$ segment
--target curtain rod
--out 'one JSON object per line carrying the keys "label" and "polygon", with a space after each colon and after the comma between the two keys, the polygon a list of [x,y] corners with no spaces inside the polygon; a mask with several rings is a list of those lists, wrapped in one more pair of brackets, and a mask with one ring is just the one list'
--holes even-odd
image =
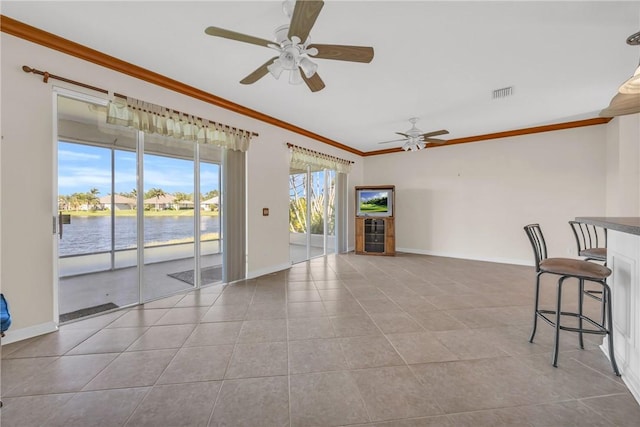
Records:
{"label": "curtain rod", "polygon": [[316,154],[329,158],[343,162],[354,164],[355,162],[344,159],[334,156],[329,155],[324,153],[308,149],[307,148],[298,146],[291,143],[286,143],[288,148],[294,148],[303,150]]}
{"label": "curtain rod", "polygon": [[[99,92],[105,94],[109,94],[109,91],[101,88],[76,81],[52,74],[46,71],[41,71],[25,65],[23,65],[22,70],[27,73],[31,73],[43,76],[43,83],[48,83],[48,79],[54,79]],[[235,131],[247,132],[245,130],[233,127],[209,120],[210,123],[230,128]],[[127,99],[128,96],[117,93],[112,94],[117,98]],[[176,114],[184,115],[185,113],[176,110],[168,109],[167,110]],[[251,136],[258,137],[259,133],[251,132]],[[202,118],[194,116],[196,119],[203,120]]]}

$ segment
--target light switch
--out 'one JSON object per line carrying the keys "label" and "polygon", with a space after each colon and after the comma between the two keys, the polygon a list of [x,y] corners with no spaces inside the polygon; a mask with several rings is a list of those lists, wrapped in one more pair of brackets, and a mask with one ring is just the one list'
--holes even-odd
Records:
{"label": "light switch", "polygon": [[269,216],[269,208],[263,208],[262,212],[263,216]]}

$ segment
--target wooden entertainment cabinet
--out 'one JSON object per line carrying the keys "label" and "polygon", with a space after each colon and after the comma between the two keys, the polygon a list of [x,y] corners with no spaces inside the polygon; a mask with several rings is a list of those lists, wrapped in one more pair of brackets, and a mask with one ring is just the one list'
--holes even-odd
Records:
{"label": "wooden entertainment cabinet", "polygon": [[[395,186],[383,185],[385,186],[356,186],[356,233],[355,250],[356,254],[371,255],[395,256],[395,228],[394,224],[395,196]],[[361,213],[358,205],[360,202],[359,193],[364,190],[381,191],[389,191],[391,200],[389,200],[390,212],[390,216],[385,216],[369,215]]]}

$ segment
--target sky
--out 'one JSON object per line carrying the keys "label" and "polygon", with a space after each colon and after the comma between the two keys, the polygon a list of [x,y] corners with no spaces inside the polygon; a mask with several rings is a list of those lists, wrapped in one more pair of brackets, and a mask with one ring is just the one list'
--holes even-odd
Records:
{"label": "sky", "polygon": [[[110,149],[79,144],[59,142],[58,151],[58,189],[59,195],[69,195],[75,193],[84,193],[95,187],[99,190],[98,198],[111,193],[111,153]],[[144,161],[145,192],[152,188],[159,188],[168,193],[183,192],[188,194],[193,193],[193,161],[145,154]],[[115,157],[115,193],[130,193],[136,186],[136,156],[134,152],[122,151],[117,150]],[[201,194],[219,188],[219,165],[205,163],[201,163]]]}

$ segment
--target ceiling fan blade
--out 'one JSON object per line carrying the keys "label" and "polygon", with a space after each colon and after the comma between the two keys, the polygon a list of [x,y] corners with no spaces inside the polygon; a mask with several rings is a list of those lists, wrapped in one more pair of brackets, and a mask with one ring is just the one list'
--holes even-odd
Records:
{"label": "ceiling fan blade", "polygon": [[396,134],[404,136],[405,138],[409,138],[410,136],[404,133],[399,132],[395,132]]}
{"label": "ceiling fan blade", "polygon": [[321,90],[325,88],[325,84],[316,71],[311,77],[307,78],[300,67],[300,74],[307,85],[312,92],[316,92]]}
{"label": "ceiling fan blade", "polygon": [[272,41],[228,30],[217,27],[210,26],[205,29],[205,33],[212,36],[220,37],[243,42],[267,47],[275,43]]}
{"label": "ceiling fan blade", "polygon": [[246,85],[254,83],[264,76],[269,72],[267,68],[270,65],[279,57],[277,56],[272,58],[265,63],[250,74],[240,81],[241,84],[246,84]]}
{"label": "ceiling fan blade", "polygon": [[318,50],[318,54],[314,56],[314,58],[338,60],[356,62],[369,63],[373,59],[374,51],[372,47],[341,45],[317,44],[312,44],[307,47],[310,48],[314,48]]}
{"label": "ceiling fan blade", "polygon": [[448,134],[449,132],[446,130],[437,130],[439,131],[435,131],[422,134],[421,136],[426,139],[432,136],[436,136]]}
{"label": "ceiling fan blade", "polygon": [[288,38],[291,40],[293,36],[298,36],[303,44],[305,42],[324,4],[324,1],[316,1],[296,0],[295,7],[292,16],[288,34]]}
{"label": "ceiling fan blade", "polygon": [[397,140],[396,140],[380,142],[377,144],[385,144],[390,143],[403,142],[407,140],[405,139],[399,139]]}
{"label": "ceiling fan blade", "polygon": [[422,140],[426,143],[441,144],[448,142],[445,140],[433,138],[425,138]]}

